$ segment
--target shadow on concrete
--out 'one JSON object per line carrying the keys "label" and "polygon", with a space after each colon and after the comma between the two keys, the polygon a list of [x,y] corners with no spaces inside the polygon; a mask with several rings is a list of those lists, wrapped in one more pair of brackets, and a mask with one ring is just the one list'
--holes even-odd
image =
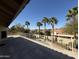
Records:
{"label": "shadow on concrete", "polygon": [[45,47],[38,44],[32,42],[23,38],[19,37],[15,38],[11,37],[10,38],[6,38],[8,39],[2,42],[6,44],[4,46],[0,46],[0,56],[2,55],[5,56],[10,56],[8,57],[0,57],[0,58],[1,59],[1,58],[4,59],[4,58],[7,59],[75,59],[73,58],[58,52]]}

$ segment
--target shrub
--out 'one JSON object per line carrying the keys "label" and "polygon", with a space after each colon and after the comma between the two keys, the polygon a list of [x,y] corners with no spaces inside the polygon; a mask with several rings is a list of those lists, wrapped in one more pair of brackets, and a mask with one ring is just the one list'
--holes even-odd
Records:
{"label": "shrub", "polygon": [[30,33],[30,29],[25,29],[24,33],[25,32],[26,33]]}
{"label": "shrub", "polygon": [[44,34],[48,36],[52,35],[51,34],[50,30],[46,30]]}

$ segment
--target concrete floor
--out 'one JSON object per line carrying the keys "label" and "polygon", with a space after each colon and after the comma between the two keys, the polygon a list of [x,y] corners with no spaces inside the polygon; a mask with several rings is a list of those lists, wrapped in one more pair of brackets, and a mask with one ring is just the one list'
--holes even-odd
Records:
{"label": "concrete floor", "polygon": [[42,46],[32,42],[20,37],[16,38],[11,37],[6,39],[9,39],[5,41],[2,42],[6,44],[2,46],[0,46],[0,56],[10,56],[8,57],[0,57],[0,59],[75,59],[73,58],[68,56],[60,53],[56,51],[52,50]]}

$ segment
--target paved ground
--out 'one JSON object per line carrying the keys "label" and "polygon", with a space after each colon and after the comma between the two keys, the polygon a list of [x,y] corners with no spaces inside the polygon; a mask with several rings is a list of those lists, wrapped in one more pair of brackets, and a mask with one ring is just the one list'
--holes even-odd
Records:
{"label": "paved ground", "polygon": [[[32,42],[23,38],[19,37],[15,38],[11,37],[6,39],[9,39],[3,42],[4,43],[6,44],[4,46],[0,46],[0,52],[0,59],[74,59],[74,58],[68,56],[60,53],[56,51],[52,50],[42,46]],[[7,56],[4,58],[5,57],[1,57],[2,56]],[[8,56],[10,56],[10,57],[6,57]]]}

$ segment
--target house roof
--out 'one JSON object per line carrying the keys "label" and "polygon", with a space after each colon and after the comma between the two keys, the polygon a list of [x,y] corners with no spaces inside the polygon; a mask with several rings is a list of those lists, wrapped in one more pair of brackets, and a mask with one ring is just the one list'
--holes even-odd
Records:
{"label": "house roof", "polygon": [[28,4],[29,0],[0,0],[0,25],[3,26],[8,27],[12,21],[16,18],[18,14],[22,11],[26,4]]}
{"label": "house roof", "polygon": [[[64,29],[54,29],[55,34],[56,33],[60,34],[64,33]],[[53,33],[53,30],[51,30],[52,31]]]}

